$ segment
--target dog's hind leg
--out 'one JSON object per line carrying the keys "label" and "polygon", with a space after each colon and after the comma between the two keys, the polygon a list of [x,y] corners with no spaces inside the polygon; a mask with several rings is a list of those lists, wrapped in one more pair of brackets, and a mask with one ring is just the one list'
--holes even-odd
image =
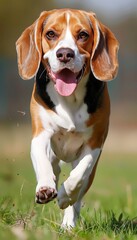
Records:
{"label": "dog's hind leg", "polygon": [[96,164],[100,155],[101,149],[99,148],[92,150],[91,149],[87,147],[83,152],[80,157],[76,166],[70,173],[70,175],[62,185],[58,193],[58,197],[57,197],[59,205],[60,208],[63,209],[67,208],[70,205],[72,205],[77,201],[82,198],[85,193],[88,189],[91,184],[92,180],[92,178]]}
{"label": "dog's hind leg", "polygon": [[64,211],[64,215],[62,224],[62,228],[70,229],[74,227],[75,227],[77,219],[78,219],[80,213],[81,201],[80,199],[79,201],[78,201],[73,205],[72,206],[68,206]]}
{"label": "dog's hind leg", "polygon": [[[91,185],[93,181],[95,175],[96,169],[98,162],[98,160],[95,164],[91,174],[87,182],[86,180],[85,182],[82,186],[80,191],[79,194],[78,200],[71,206],[69,205],[64,211],[64,215],[63,219],[62,226],[65,230],[65,228],[69,229],[75,227],[77,219],[79,218],[80,214],[81,202],[84,195],[87,191]],[[76,167],[79,162],[80,161],[75,161],[72,166],[74,167],[72,168]]]}

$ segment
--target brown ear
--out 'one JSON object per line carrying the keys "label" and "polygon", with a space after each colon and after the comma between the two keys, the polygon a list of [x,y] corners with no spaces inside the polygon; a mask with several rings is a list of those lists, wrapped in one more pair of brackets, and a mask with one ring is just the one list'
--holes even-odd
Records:
{"label": "brown ear", "polygon": [[35,77],[34,76],[38,70],[40,63],[42,54],[41,39],[41,35],[42,31],[43,23],[48,14],[48,12],[44,11],[40,16],[32,25],[25,30],[17,41],[16,43],[16,47],[18,60],[18,64],[19,72],[20,76],[24,79],[29,79],[33,77]]}
{"label": "brown ear", "polygon": [[117,56],[119,45],[119,44],[113,33],[110,31],[111,30],[99,22],[96,18],[95,14],[90,14],[91,25],[93,29],[94,33],[94,42],[91,59],[91,68],[94,75],[98,80],[106,81],[108,80],[112,80],[116,76],[118,68],[118,60]]}

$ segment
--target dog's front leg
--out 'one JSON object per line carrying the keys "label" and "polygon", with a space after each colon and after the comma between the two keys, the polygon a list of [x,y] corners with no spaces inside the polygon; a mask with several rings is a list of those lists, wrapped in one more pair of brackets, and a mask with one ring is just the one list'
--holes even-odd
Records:
{"label": "dog's front leg", "polygon": [[86,147],[83,152],[78,161],[78,163],[76,167],[71,171],[70,175],[66,181],[62,184],[61,188],[58,193],[58,202],[61,209],[64,209],[70,205],[73,205],[77,200],[81,199],[85,192],[89,181],[90,176],[100,154],[101,150],[101,149],[98,148],[93,150],[88,147]]}
{"label": "dog's front leg", "polygon": [[37,136],[33,138],[31,146],[31,156],[35,172],[36,172],[36,176],[38,184],[37,183],[36,192],[36,202],[39,203],[46,203],[50,201],[57,196],[56,183],[56,176],[54,175],[53,168],[51,162],[53,162],[55,158],[56,159],[54,154],[52,150],[50,145],[50,141],[52,134],[46,130],[42,132]]}

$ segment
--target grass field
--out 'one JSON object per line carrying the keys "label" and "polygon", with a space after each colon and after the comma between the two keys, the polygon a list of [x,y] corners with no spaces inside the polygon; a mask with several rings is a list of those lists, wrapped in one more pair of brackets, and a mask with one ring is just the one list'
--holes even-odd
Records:
{"label": "grass field", "polygon": [[[76,228],[68,232],[63,231],[60,226],[63,213],[63,211],[58,208],[56,201],[50,203],[46,205],[36,205],[34,202],[35,183],[35,178],[29,155],[29,146],[22,151],[19,143],[15,143],[20,150],[14,156],[11,144],[11,153],[1,155],[0,160],[0,232],[0,239],[5,240],[9,239],[30,240],[59,239],[63,240],[76,239],[80,240],[82,239],[105,240],[115,239],[128,240],[137,239],[137,186],[136,182],[137,176],[137,157],[135,153],[121,153],[104,151],[101,157],[94,182],[90,190],[83,200],[81,215]],[[69,169],[64,165],[62,170],[61,181],[62,181],[68,176]]]}

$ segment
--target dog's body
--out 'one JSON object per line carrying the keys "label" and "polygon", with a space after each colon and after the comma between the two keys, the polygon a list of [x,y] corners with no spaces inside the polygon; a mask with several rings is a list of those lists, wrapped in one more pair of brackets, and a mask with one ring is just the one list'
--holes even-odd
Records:
{"label": "dog's body", "polygon": [[[31,111],[33,136],[31,148],[31,156],[38,183],[36,189],[36,203],[46,203],[57,197],[60,208],[65,210],[63,225],[68,227],[75,226],[76,219],[80,210],[81,199],[89,188],[93,181],[98,160],[108,131],[110,108],[109,98],[106,81],[114,78],[117,72],[118,65],[117,60],[117,55],[118,43],[112,32],[97,20],[95,14],[77,10],[63,9],[43,12],[35,23],[25,30],[17,42],[18,63],[20,74],[24,79],[29,79],[36,76],[31,102]],[[60,171],[59,160],[66,162],[71,162],[73,170],[57,192],[57,185]]]}

